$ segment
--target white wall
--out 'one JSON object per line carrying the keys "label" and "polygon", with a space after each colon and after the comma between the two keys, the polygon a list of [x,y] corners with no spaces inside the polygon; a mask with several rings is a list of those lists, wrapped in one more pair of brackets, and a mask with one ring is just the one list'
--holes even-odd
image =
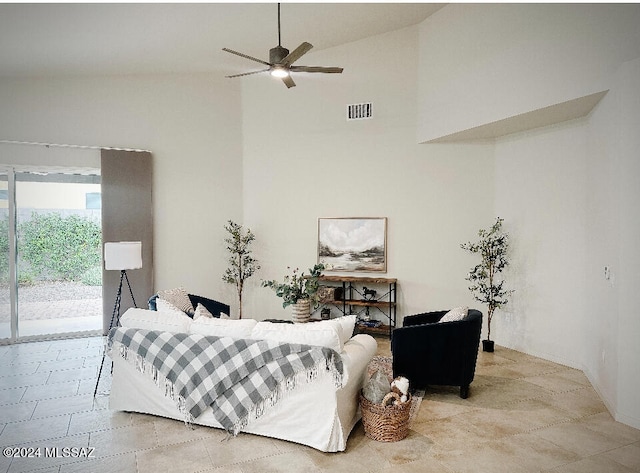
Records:
{"label": "white wall", "polygon": [[[640,384],[640,347],[634,339],[640,331],[634,305],[639,275],[639,233],[638,133],[639,107],[640,5],[472,5],[452,4],[439,11],[420,26],[418,139],[425,141],[604,90],[609,91],[587,117],[500,138],[495,141],[495,213],[505,218],[505,226],[512,236],[513,263],[506,275],[515,292],[508,308],[497,313],[494,323],[496,343],[583,369],[616,418],[640,428],[640,404],[634,400]],[[604,279],[604,266],[611,268],[612,279]]]}
{"label": "white wall", "polygon": [[619,119],[620,138],[619,147],[621,163],[618,176],[620,212],[622,216],[619,229],[620,246],[617,272],[614,268],[620,293],[619,302],[619,322],[617,346],[619,352],[624,354],[618,358],[618,412],[620,420],[640,428],[640,410],[637,395],[640,390],[640,350],[638,342],[640,331],[640,319],[637,306],[637,292],[640,285],[640,252],[637,245],[640,240],[640,213],[637,206],[640,201],[640,136],[637,132],[640,128],[640,58],[623,64],[619,72],[617,85],[620,91],[620,108]]}
{"label": "white wall", "polygon": [[[346,69],[341,76],[300,75],[295,77],[298,86],[287,91],[284,85],[264,76],[252,76],[243,80],[244,219],[257,235],[256,257],[261,260],[262,269],[247,288],[246,315],[253,318],[289,317],[273,293],[259,286],[260,279],[281,279],[289,266],[307,269],[317,261],[317,218],[322,217],[388,217],[388,270],[385,276],[398,278],[399,288],[398,316],[473,303],[464,279],[474,260],[458,246],[475,236],[476,229],[491,219],[493,196],[493,168],[492,145],[480,146],[461,145],[425,147],[416,143],[415,130],[417,79],[417,28],[409,28],[304,56],[299,63],[342,66]],[[373,102],[374,119],[346,122],[346,104]]]}
{"label": "white wall", "polygon": [[584,121],[572,121],[561,125],[509,136],[496,142],[495,153],[496,172],[495,187],[495,212],[505,219],[505,230],[510,233],[512,263],[506,275],[510,288],[516,289],[509,305],[494,318],[495,336],[497,343],[581,369],[584,356],[584,316],[586,312],[585,287],[587,236],[586,133]]}
{"label": "white wall", "polygon": [[420,72],[418,141],[422,142],[605,90],[620,63],[640,56],[640,6],[613,4],[478,4],[449,4],[422,23],[420,34]]}
{"label": "white wall", "polygon": [[[637,340],[640,329],[640,318],[637,314],[637,292],[640,285],[640,253],[637,244],[640,239],[640,213],[637,206],[640,201],[640,138],[637,132],[640,126],[640,58],[623,64],[617,71],[610,100],[594,112],[591,122],[590,133],[591,181],[593,185],[592,210],[601,218],[592,220],[588,231],[593,235],[589,251],[589,261],[598,277],[591,279],[588,287],[594,324],[589,327],[588,345],[591,349],[587,371],[594,384],[601,389],[605,398],[619,420],[640,428],[640,408],[636,394],[640,388],[640,350]],[[611,275],[609,281],[603,278],[604,265],[610,267]]]}
{"label": "white wall", "polygon": [[181,285],[194,292],[213,297],[227,288],[220,280],[226,264],[223,251],[224,225],[227,219],[242,220],[242,161],[240,85],[221,76],[203,74],[192,75],[40,78],[41,79],[0,80],[0,140],[7,140],[146,149],[153,153],[155,280],[155,288],[168,288]]}

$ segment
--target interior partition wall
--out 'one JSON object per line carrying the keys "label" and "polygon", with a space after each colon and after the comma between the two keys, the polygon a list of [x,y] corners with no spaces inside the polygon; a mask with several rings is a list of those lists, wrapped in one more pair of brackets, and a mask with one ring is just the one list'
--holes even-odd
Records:
{"label": "interior partition wall", "polygon": [[[138,151],[102,150],[101,155],[102,189],[102,214],[103,242],[136,241],[142,242],[142,268],[126,271],[137,307],[147,307],[147,301],[153,290],[153,220],[152,197],[152,157],[150,153]],[[103,266],[103,331],[106,335],[110,325],[120,278],[120,271],[106,271]],[[120,315],[134,305],[127,287],[122,291],[122,297]]]}

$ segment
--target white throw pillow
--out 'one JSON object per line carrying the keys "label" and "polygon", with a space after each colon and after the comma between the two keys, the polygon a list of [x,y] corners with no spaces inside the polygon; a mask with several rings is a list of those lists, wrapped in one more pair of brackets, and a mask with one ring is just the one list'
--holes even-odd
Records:
{"label": "white throw pillow", "polygon": [[163,299],[158,298],[156,301],[156,310],[162,313],[173,314],[177,316],[180,315],[190,318],[186,313],[171,303]]}
{"label": "white throw pillow", "polygon": [[351,315],[347,315],[339,317],[334,319],[340,326],[342,330],[342,340],[343,344],[352,338],[356,322],[356,313]]}
{"label": "white throw pillow", "polygon": [[329,320],[323,320],[318,322],[314,322],[313,325],[317,327],[322,327],[326,325],[331,326],[336,330],[340,339],[341,349],[347,341],[352,337],[356,321],[356,314],[337,317]]}
{"label": "white throw pillow", "polygon": [[300,324],[289,324],[265,322],[258,322],[252,331],[251,338],[257,339],[270,340],[283,343],[293,343],[327,347],[332,349],[338,352],[342,352],[342,345],[339,334],[334,324],[324,324],[321,322],[312,322]]}
{"label": "white throw pillow", "polygon": [[468,307],[458,307],[453,309],[452,309],[443,316],[439,321],[441,323],[446,322],[459,321],[463,319],[467,316],[468,312]]}
{"label": "white throw pillow", "polygon": [[180,287],[172,289],[166,290],[162,290],[157,292],[159,298],[166,301],[170,303],[175,307],[183,311],[189,315],[193,316],[195,311],[187,292],[183,287]]}
{"label": "white throw pillow", "polygon": [[126,328],[132,328],[165,331],[175,333],[188,333],[193,320],[181,311],[155,311],[139,308],[130,308],[120,317],[120,324]]}
{"label": "white throw pillow", "polygon": [[214,316],[200,303],[198,303],[194,314],[194,320],[196,320],[200,318],[201,317],[210,318],[214,318]]}
{"label": "white throw pillow", "polygon": [[193,334],[221,336],[236,338],[252,338],[252,330],[258,322],[254,319],[242,319],[238,320],[217,318],[199,317],[193,321],[190,327],[190,333]]}

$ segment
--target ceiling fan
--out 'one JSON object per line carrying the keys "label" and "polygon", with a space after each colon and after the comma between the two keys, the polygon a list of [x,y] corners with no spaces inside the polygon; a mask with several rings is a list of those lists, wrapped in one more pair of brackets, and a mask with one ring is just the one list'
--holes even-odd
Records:
{"label": "ceiling fan", "polygon": [[309,42],[304,42],[291,52],[281,45],[280,8],[280,3],[278,3],[278,46],[269,50],[269,62],[223,47],[223,51],[260,63],[268,67],[268,68],[250,72],[226,76],[228,78],[235,78],[265,72],[269,72],[273,77],[281,78],[285,85],[289,88],[296,86],[291,76],[291,72],[324,73],[342,73],[343,68],[339,67],[305,66],[295,66],[294,63],[310,50],[314,47]]}

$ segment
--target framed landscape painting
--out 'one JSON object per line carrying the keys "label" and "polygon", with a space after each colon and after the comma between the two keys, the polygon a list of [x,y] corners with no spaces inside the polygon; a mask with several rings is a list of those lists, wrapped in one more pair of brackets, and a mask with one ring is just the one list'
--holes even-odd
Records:
{"label": "framed landscape painting", "polygon": [[341,271],[386,272],[386,237],[387,218],[318,218],[318,262],[324,264],[327,271]]}

